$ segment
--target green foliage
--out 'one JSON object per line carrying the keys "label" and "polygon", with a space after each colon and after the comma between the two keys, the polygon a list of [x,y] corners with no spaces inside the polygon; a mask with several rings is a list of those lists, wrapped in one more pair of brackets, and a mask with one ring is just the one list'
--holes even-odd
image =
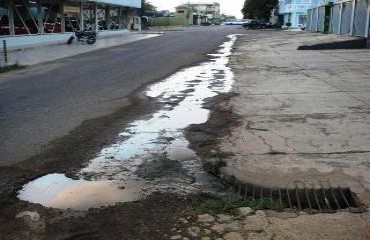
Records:
{"label": "green foliage", "polygon": [[209,172],[217,176],[220,172],[220,168],[226,166],[226,162],[225,161],[221,159],[218,159],[212,162],[205,162],[203,165],[204,169]]}
{"label": "green foliage", "polygon": [[273,28],[281,29],[283,24],[280,22],[275,23],[272,27]]}
{"label": "green foliage", "polygon": [[149,2],[146,0],[141,0],[141,15],[143,15],[147,12],[153,12],[153,11],[155,12],[157,8]]}
{"label": "green foliage", "polygon": [[278,0],[245,0],[244,5],[242,12],[244,16],[244,18],[255,19],[269,19],[271,12],[271,10],[277,6],[278,2]]}
{"label": "green foliage", "polygon": [[149,25],[150,27],[165,26],[180,26],[184,25],[186,20],[185,15],[185,13],[175,13],[177,14],[173,17],[158,17],[154,18],[150,17],[149,20]]}

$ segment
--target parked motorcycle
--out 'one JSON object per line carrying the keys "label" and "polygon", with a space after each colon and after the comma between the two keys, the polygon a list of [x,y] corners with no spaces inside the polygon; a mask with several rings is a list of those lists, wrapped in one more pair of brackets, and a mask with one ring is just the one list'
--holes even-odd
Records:
{"label": "parked motorcycle", "polygon": [[96,41],[97,35],[96,31],[80,31],[76,30],[72,36],[68,39],[67,43],[68,45],[72,44],[73,41],[76,37],[78,42],[85,42],[89,44],[94,44]]}

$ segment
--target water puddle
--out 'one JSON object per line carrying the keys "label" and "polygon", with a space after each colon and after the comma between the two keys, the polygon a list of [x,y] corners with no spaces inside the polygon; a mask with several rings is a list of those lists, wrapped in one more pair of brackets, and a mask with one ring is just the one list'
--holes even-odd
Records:
{"label": "water puddle", "polygon": [[138,198],[140,194],[140,187],[137,185],[125,184],[125,185],[109,181],[97,181],[75,180],[68,178],[63,174],[50,174],[39,178],[27,184],[22,191],[20,195],[21,199],[28,200],[37,203],[39,203],[47,207],[61,208],[63,209],[68,208],[83,209],[93,207],[98,207],[111,204],[117,202],[121,202],[132,201]]}
{"label": "water puddle", "polygon": [[147,96],[151,97],[164,104],[164,108],[155,113],[148,119],[133,121],[118,137],[117,143],[111,145],[105,148],[78,173],[79,180],[71,179],[62,174],[50,174],[39,178],[25,185],[18,193],[19,199],[44,205],[48,207],[84,209],[115,204],[119,202],[124,202],[137,200],[149,193],[156,191],[168,191],[180,193],[186,193],[204,190],[210,191],[214,188],[215,180],[202,170],[199,159],[193,151],[187,148],[188,143],[183,134],[183,129],[192,124],[200,124],[206,122],[210,111],[201,107],[207,99],[230,91],[233,83],[233,74],[228,65],[232,47],[236,40],[237,35],[230,35],[228,41],[221,45],[216,54],[209,54],[210,60],[198,66],[190,67],[180,71],[161,82],[153,85],[146,92]]}

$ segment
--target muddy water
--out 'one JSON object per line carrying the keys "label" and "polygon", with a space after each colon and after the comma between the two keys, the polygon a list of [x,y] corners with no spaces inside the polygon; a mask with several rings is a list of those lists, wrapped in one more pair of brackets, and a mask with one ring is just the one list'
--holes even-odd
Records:
{"label": "muddy water", "polygon": [[176,73],[163,81],[148,87],[146,95],[164,104],[164,108],[155,113],[148,119],[134,121],[119,135],[116,143],[105,148],[84,168],[77,174],[81,178],[77,180],[71,179],[62,174],[50,174],[39,178],[25,185],[18,193],[18,197],[22,200],[41,204],[48,207],[84,209],[108,205],[116,203],[137,200],[149,193],[156,191],[167,191],[183,193],[214,189],[214,180],[202,170],[199,159],[193,151],[187,148],[188,143],[183,134],[183,129],[192,124],[200,124],[206,122],[210,112],[202,107],[206,100],[219,94],[230,91],[233,83],[233,74],[228,65],[232,47],[236,40],[237,35],[231,35],[215,54],[209,54],[210,60],[197,66],[187,68]]}

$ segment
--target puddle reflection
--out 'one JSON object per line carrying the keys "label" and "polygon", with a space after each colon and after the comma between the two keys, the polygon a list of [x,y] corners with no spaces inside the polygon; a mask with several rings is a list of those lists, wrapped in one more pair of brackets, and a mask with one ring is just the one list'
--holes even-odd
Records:
{"label": "puddle reflection", "polygon": [[[202,107],[206,99],[231,91],[233,81],[233,74],[228,65],[232,47],[236,40],[237,35],[230,35],[228,41],[221,45],[217,53],[209,55],[211,60],[194,67],[187,68],[178,72],[161,82],[153,85],[147,90],[146,95],[166,104],[166,107],[152,115],[150,119],[133,121],[120,136],[126,139],[105,148],[78,173],[80,180],[73,180],[66,177],[62,174],[51,174],[37,179],[25,185],[17,196],[22,200],[39,203],[45,206],[59,208],[75,208],[82,209],[135,200],[147,192],[171,190],[180,193],[186,193],[201,190],[212,190],[215,181],[203,171],[198,158],[194,152],[187,147],[188,143],[183,135],[183,129],[192,124],[206,123],[210,111]],[[125,188],[119,188],[124,184]]]}

